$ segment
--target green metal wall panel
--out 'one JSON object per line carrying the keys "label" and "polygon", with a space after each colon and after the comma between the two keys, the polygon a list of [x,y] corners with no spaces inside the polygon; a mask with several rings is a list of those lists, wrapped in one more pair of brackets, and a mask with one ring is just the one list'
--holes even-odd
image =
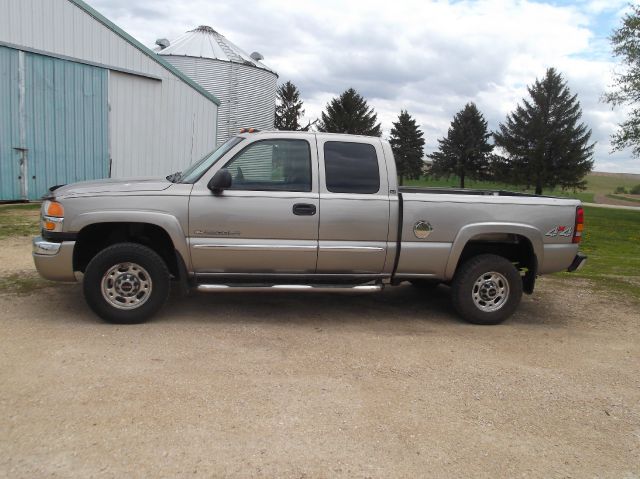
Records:
{"label": "green metal wall panel", "polygon": [[[48,188],[53,185],[106,177],[109,173],[108,114],[108,89],[107,70],[70,61],[0,47],[0,200],[16,200],[23,199],[25,189],[27,199],[36,200],[46,193]],[[26,184],[22,185],[20,160],[26,157]],[[16,148],[27,149],[24,153]]]}
{"label": "green metal wall panel", "polygon": [[0,200],[20,199],[19,170],[19,164],[21,153],[13,148],[20,146],[19,127],[18,123],[19,113],[19,87],[18,64],[18,51],[0,46]]}
{"label": "green metal wall panel", "polygon": [[38,199],[53,185],[106,177],[109,171],[108,136],[108,126],[107,73],[105,69],[39,55],[27,53],[25,65],[26,77],[26,139],[29,157],[29,199]]}

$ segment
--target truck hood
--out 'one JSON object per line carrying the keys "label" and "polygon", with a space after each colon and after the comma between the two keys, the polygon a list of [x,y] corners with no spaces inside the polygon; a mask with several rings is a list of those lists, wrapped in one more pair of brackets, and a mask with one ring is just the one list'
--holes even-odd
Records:
{"label": "truck hood", "polygon": [[165,178],[161,177],[143,177],[141,178],[107,179],[78,182],[62,186],[54,190],[52,194],[56,197],[83,196],[101,195],[113,193],[132,192],[130,193],[161,191],[168,188],[173,184]]}

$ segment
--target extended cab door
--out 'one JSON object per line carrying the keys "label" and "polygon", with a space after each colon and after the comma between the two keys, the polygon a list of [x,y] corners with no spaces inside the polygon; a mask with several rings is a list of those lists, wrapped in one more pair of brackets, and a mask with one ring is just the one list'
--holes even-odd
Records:
{"label": "extended cab door", "polygon": [[[254,273],[260,274],[303,273],[314,273],[316,268],[319,216],[318,165],[314,134],[268,137],[256,134],[249,136],[231,152],[232,157],[222,159],[194,185],[189,208],[189,227],[192,262],[195,272],[201,274]],[[233,179],[232,187],[215,196],[207,187],[207,181],[221,168],[227,168]]]}
{"label": "extended cab door", "polygon": [[347,136],[324,137],[318,134],[318,152],[320,160],[320,219],[319,234],[318,273],[351,274],[380,274],[384,270],[387,253],[387,243],[389,227],[390,203],[386,168],[381,141],[376,139]]}

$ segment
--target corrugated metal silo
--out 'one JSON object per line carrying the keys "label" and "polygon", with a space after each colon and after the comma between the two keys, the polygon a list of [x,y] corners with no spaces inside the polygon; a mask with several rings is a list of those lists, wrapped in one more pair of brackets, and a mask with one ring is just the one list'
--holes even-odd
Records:
{"label": "corrugated metal silo", "polygon": [[249,55],[210,27],[200,26],[182,36],[157,52],[157,53],[222,101],[218,113],[218,124],[217,141],[219,145],[243,127],[254,127],[260,129],[272,129],[274,124],[275,104],[277,74],[258,60],[262,57],[255,54]]}

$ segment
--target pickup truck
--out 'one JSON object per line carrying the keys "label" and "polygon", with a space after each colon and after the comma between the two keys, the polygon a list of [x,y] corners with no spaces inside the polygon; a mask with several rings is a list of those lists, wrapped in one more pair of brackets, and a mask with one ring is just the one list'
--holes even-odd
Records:
{"label": "pickup truck", "polygon": [[386,287],[408,282],[419,288],[430,288],[442,283],[450,286],[453,306],[462,318],[477,324],[496,324],[508,318],[518,306],[523,292],[532,294],[537,275],[580,268],[587,258],[578,252],[583,226],[583,210],[578,200],[506,192],[439,188],[399,188],[394,157],[388,141],[375,137],[305,132],[241,132],[184,171],[163,178],[109,179],[52,187],[41,208],[42,234],[33,240],[33,257],[38,271],[47,280],[82,281],[84,295],[91,309],[105,320],[117,323],[144,322],[162,307],[172,286],[185,294],[193,290],[214,293],[241,292],[377,292]]}

